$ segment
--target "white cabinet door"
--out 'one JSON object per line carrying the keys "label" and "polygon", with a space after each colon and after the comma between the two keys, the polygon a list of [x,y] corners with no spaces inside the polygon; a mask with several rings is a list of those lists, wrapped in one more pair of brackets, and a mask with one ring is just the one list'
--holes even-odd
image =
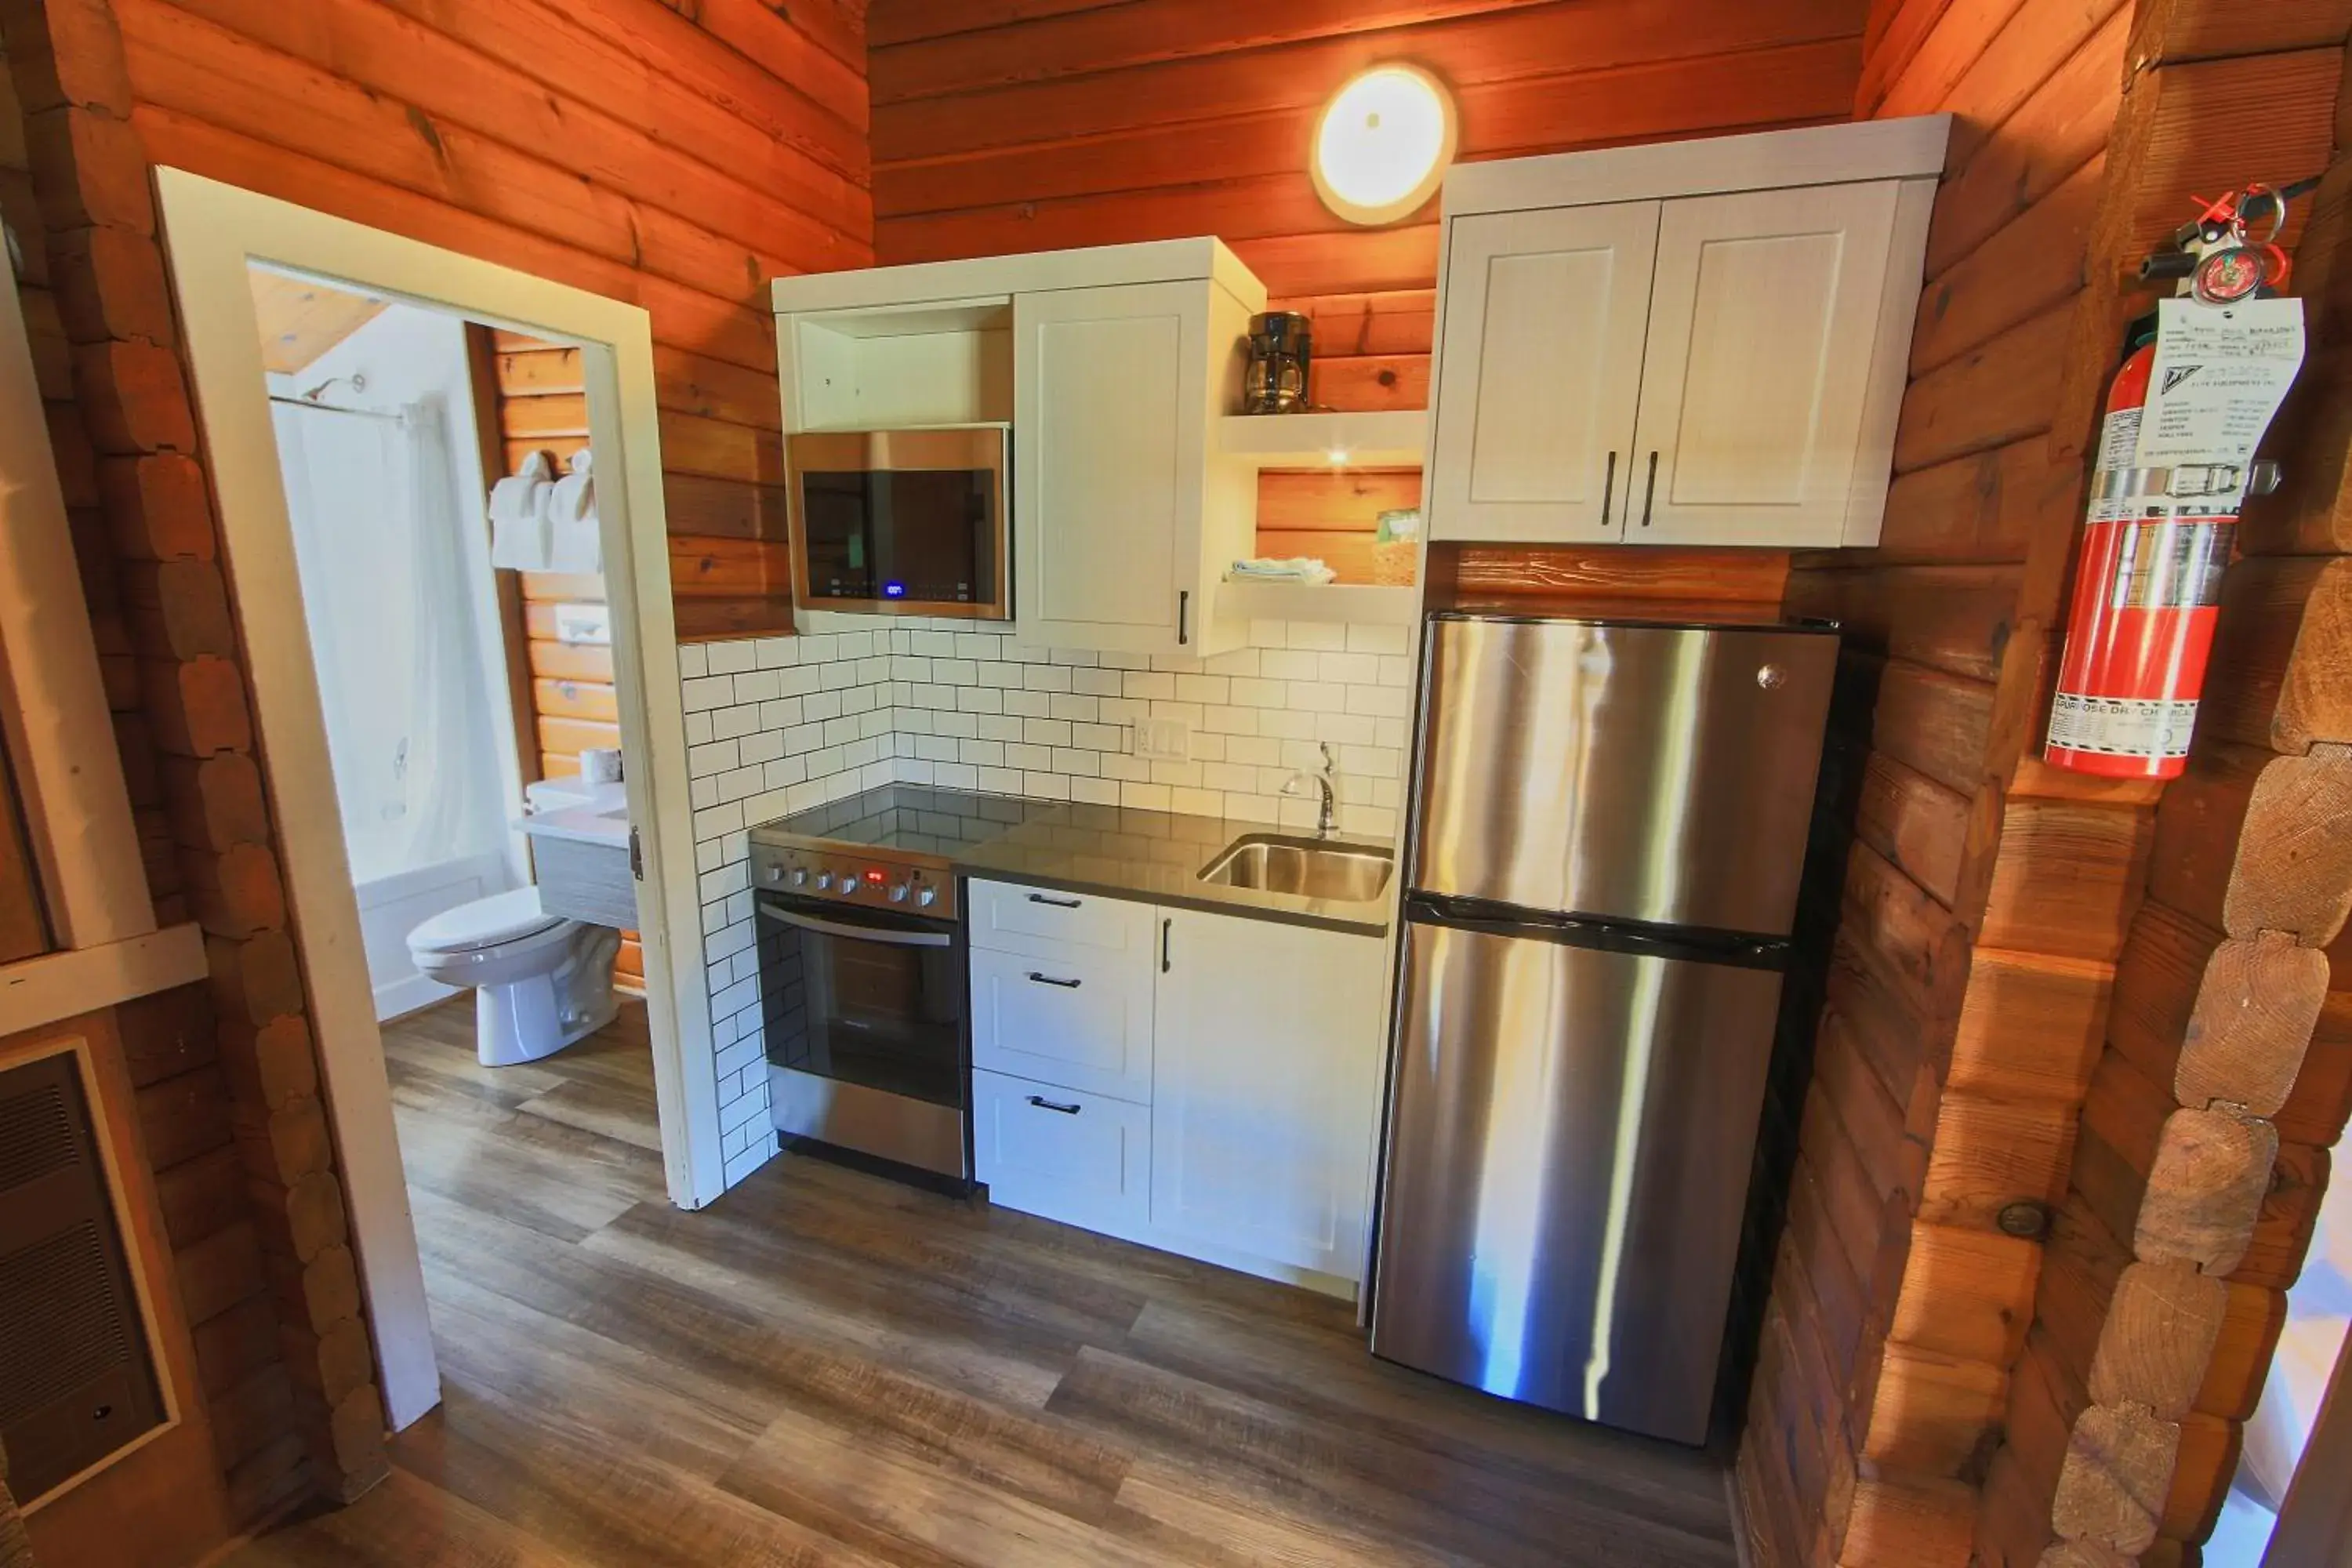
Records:
{"label": "white cabinet door", "polygon": [[1058,953],[1034,954],[996,952],[976,947],[971,952],[973,1065],[1073,1089],[1148,1103],[1151,1091],[1153,965],[1148,952],[1119,952],[1074,945]]}
{"label": "white cabinet door", "polygon": [[1203,610],[1201,564],[1207,409],[1209,284],[1182,282],[1060,290],[1014,296],[1014,535],[1016,623],[1024,641],[1049,646],[1174,653],[1197,634]]}
{"label": "white cabinet door", "polygon": [[1450,225],[1428,525],[1433,538],[1568,542],[1612,540],[1622,531],[1661,204],[1645,202],[1465,216]]}
{"label": "white cabinet door", "polygon": [[1090,1228],[1132,1236],[1145,1226],[1149,1198],[1150,1110],[1122,1100],[978,1069],[971,1074],[975,1178],[988,1185],[992,1203]]}
{"label": "white cabinet door", "polygon": [[1884,181],[1669,200],[1661,222],[1625,539],[1643,543],[1839,545],[1856,479],[1900,182]]}
{"label": "white cabinet door", "polygon": [[1163,907],[1167,963],[1156,984],[1150,1217],[1154,1231],[1346,1279],[1360,1275],[1381,1060],[1382,943],[1379,939]]}

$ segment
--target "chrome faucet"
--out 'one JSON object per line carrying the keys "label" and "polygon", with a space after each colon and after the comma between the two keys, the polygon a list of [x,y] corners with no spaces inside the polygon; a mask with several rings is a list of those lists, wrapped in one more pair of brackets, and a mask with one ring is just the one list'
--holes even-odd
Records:
{"label": "chrome faucet", "polygon": [[1336,779],[1339,772],[1331,746],[1326,742],[1318,746],[1323,760],[1321,768],[1314,770],[1301,769],[1293,771],[1281,788],[1285,795],[1297,795],[1303,781],[1312,778],[1319,786],[1320,795],[1317,832],[1318,837],[1328,837],[1334,832],[1336,813]]}

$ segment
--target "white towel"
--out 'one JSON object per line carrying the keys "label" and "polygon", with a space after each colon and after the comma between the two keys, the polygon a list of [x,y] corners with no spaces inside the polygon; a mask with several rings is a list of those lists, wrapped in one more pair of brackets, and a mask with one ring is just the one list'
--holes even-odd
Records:
{"label": "white towel", "polygon": [[551,571],[548,501],[553,487],[551,461],[546,452],[534,452],[517,475],[499,480],[491,489],[488,511],[492,529],[492,561],[495,567],[516,570]]}
{"label": "white towel", "polygon": [[589,452],[583,449],[572,456],[570,473],[552,486],[546,496],[547,524],[551,571],[596,574],[602,571],[600,527]]}
{"label": "white towel", "polygon": [[1234,561],[1228,580],[1297,583],[1317,585],[1332,583],[1337,574],[1319,558],[1257,558]]}

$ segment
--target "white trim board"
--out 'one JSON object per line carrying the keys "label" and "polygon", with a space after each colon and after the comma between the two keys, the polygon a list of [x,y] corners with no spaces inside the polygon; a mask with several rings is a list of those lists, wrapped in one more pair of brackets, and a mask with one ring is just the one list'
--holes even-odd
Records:
{"label": "white trim board", "polygon": [[26,811],[27,834],[51,931],[59,946],[73,950],[118,943],[155,931],[156,922],[75,553],[21,304],[14,286],[0,291],[0,722]]}
{"label": "white trim board", "polygon": [[322,714],[301,607],[247,267],[257,263],[581,347],[598,476],[616,677],[631,819],[640,825],[646,912],[641,929],[666,1173],[672,1201],[692,1208],[714,1199],[724,1186],[713,1053],[681,1044],[710,1040],[709,1002],[698,957],[699,926],[676,635],[670,589],[649,319],[643,309],[173,169],[155,174],[167,247],[217,502],[290,899],[310,992],[312,1016],[388,1414],[397,1430],[438,1402],[437,1372],[356,907],[336,813]]}
{"label": "white trim board", "polygon": [[1842,183],[1940,176],[1952,116],[1939,114],[1463,163],[1447,173],[1443,188],[1444,216]]}
{"label": "white trim board", "polygon": [[106,944],[40,954],[0,968],[0,1037],[11,1036],[83,1014],[204,980],[208,971],[201,928],[189,921]]}

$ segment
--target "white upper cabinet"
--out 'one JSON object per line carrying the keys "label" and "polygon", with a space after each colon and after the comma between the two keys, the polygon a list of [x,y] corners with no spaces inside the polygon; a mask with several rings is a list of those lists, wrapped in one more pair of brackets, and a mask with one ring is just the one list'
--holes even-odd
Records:
{"label": "white upper cabinet", "polygon": [[1948,122],[1935,117],[1465,165],[1449,175],[1429,506],[1432,538],[1515,542],[1830,546],[1874,543],[1879,533],[1933,193]]}
{"label": "white upper cabinet", "polygon": [[1628,492],[1628,538],[1662,543],[1839,543],[1863,449],[1863,420],[1870,383],[1870,345],[1887,280],[1885,262],[1897,205],[1897,181],[1683,199],[1664,205],[1637,423],[1638,495]]}
{"label": "white upper cabinet", "polygon": [[1236,307],[1213,283],[1187,281],[1015,295],[1013,336],[1014,373],[1015,619],[1024,640],[1038,644],[1151,653],[1213,652],[1214,586],[1231,558],[1233,494],[1216,483],[1224,462],[1209,450],[1213,416],[1221,411]]}
{"label": "white upper cabinet", "polygon": [[1431,481],[1432,508],[1443,537],[1501,540],[1603,539],[1619,531],[1632,454],[1653,272],[1659,238],[1660,203],[1643,203],[1475,216],[1451,225],[1443,383],[1460,392],[1439,405]]}
{"label": "white upper cabinet", "polygon": [[1245,643],[1248,616],[1220,600],[1223,574],[1234,560],[1255,553],[1255,460],[1221,448],[1218,420],[1239,410],[1248,317],[1265,308],[1265,288],[1221,241],[1201,237],[782,278],[773,281],[786,431],[896,429],[943,424],[1011,424],[1013,629],[1030,645],[1202,657]]}

